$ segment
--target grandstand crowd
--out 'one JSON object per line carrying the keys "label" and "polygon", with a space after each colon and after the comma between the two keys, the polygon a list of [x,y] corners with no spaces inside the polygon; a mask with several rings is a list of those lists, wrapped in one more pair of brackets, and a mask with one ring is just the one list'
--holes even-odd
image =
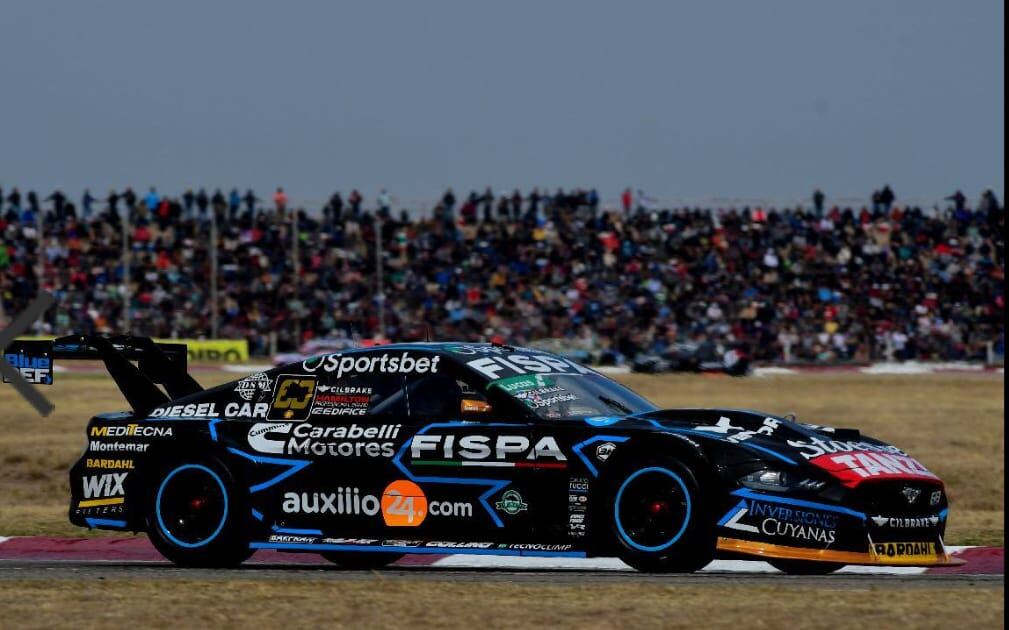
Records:
{"label": "grandstand crowd", "polygon": [[[990,190],[974,204],[958,191],[937,209],[903,205],[888,187],[874,193],[864,207],[834,207],[818,190],[807,204],[793,207],[647,208],[628,189],[615,207],[605,207],[594,190],[456,195],[449,189],[430,213],[402,211],[385,190],[372,202],[355,190],[345,198],[336,193],[320,208],[294,208],[281,188],[262,200],[254,192],[190,191],[177,195],[127,189],[96,198],[88,191],[74,201],[58,190],[46,196],[11,188],[0,191],[0,289],[7,318],[23,309],[42,286],[59,300],[35,330],[45,334],[124,332],[124,288],[129,302],[129,332],[160,337],[209,337],[212,333],[210,286],[211,218],[218,233],[218,338],[247,338],[254,353],[291,349],[312,338],[494,340],[515,344],[541,343],[603,361],[628,361],[642,353],[661,353],[680,344],[741,350],[754,360],[828,363],[888,359],[983,360],[990,344],[1001,354],[1004,335],[1004,207]],[[376,228],[381,231],[384,301],[376,294]],[[128,217],[129,280],[123,281],[123,217]]]}

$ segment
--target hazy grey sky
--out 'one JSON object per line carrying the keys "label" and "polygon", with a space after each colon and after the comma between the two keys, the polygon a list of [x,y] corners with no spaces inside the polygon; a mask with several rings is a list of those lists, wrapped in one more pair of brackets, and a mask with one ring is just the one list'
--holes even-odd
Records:
{"label": "hazy grey sky", "polygon": [[987,186],[1004,191],[1004,9],[1001,1],[769,1],[765,0],[629,2],[570,1],[447,2],[99,1],[5,2],[0,19],[0,187],[102,191],[127,184],[178,191],[187,186],[254,187],[263,194],[282,184],[293,198],[317,198],[356,186],[371,199],[382,185],[401,198],[435,197],[449,184],[461,191],[472,187],[597,186],[605,198],[615,198],[626,184],[661,198],[799,198],[818,185],[832,196],[862,196],[886,182],[900,195],[935,199],[960,186],[973,200]]}

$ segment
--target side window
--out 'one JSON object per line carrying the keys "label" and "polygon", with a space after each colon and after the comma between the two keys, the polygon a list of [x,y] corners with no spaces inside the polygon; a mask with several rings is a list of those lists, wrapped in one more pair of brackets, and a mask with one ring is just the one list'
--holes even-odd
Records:
{"label": "side window", "polygon": [[406,384],[410,416],[421,421],[434,421],[457,420],[486,422],[504,419],[516,420],[516,417],[509,417],[510,405],[499,397],[486,395],[479,384],[471,382],[466,378],[449,372],[409,376]]}
{"label": "side window", "polygon": [[333,374],[326,378],[319,384],[312,411],[312,416],[333,418],[341,416],[349,420],[367,416],[377,419],[404,419],[407,415],[407,401],[404,389],[404,377],[399,374],[365,373],[363,374],[348,374],[337,380]]}
{"label": "side window", "polygon": [[431,374],[408,376],[407,387],[409,402],[409,412],[411,417],[423,420],[459,420],[463,397],[463,390],[456,378],[445,372]]}

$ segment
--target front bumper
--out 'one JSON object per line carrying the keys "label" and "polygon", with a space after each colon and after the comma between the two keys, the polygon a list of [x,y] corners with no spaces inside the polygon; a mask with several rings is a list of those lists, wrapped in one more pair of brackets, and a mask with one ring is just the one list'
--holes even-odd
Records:
{"label": "front bumper", "polygon": [[767,558],[826,562],[850,565],[934,567],[941,566],[961,566],[967,562],[954,557],[947,552],[941,543],[924,542],[910,543],[870,543],[869,552],[848,551],[833,549],[816,549],[737,539],[725,537],[718,537],[716,550],[724,553],[741,554],[761,559]]}
{"label": "front bumper", "polygon": [[[948,510],[944,500],[918,507],[883,501],[854,501],[848,506],[756,491],[744,488],[732,492],[734,502],[718,523],[716,549],[722,557],[745,556],[762,559],[779,559],[875,566],[960,566],[964,561],[949,555],[943,543]],[[872,496],[880,496],[879,488],[873,488]]]}

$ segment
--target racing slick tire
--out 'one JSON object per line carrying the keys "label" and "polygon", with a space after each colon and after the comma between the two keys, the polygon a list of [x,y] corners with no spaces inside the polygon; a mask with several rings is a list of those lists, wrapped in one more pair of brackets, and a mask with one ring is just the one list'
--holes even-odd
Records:
{"label": "racing slick tire", "polygon": [[839,563],[784,559],[767,559],[766,561],[781,572],[794,575],[826,575],[835,572],[846,565]]}
{"label": "racing slick tire", "polygon": [[695,572],[711,562],[715,553],[715,529],[710,507],[701,492],[696,474],[679,460],[671,458],[649,459],[626,469],[616,476],[612,488],[612,503],[608,504],[610,529],[620,559],[635,569],[645,572]]}
{"label": "racing slick tire", "polygon": [[327,560],[343,568],[364,570],[367,569],[378,569],[386,566],[402,558],[406,554],[398,553],[374,552],[322,552],[320,555]]}
{"label": "racing slick tire", "polygon": [[202,460],[174,461],[161,467],[152,484],[153,495],[148,503],[147,532],[154,547],[167,559],[178,566],[227,568],[238,566],[252,555],[239,513],[243,514],[244,500],[227,469],[215,461]]}

